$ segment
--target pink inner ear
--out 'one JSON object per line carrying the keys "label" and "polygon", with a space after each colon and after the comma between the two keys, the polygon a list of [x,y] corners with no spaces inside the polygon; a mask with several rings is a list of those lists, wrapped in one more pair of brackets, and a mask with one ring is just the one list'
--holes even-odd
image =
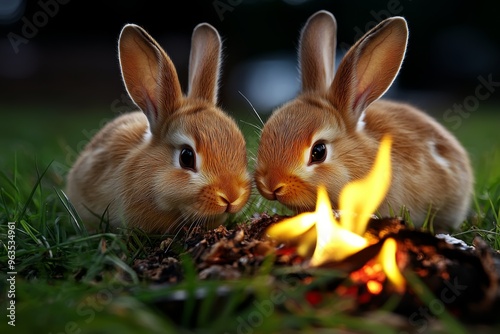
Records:
{"label": "pink inner ear", "polygon": [[370,86],[367,86],[364,91],[358,92],[357,93],[354,101],[352,106],[354,114],[358,118],[361,114],[366,108],[369,103],[368,100],[369,95],[370,97],[371,90]]}
{"label": "pink inner ear", "polygon": [[146,90],[144,90],[145,102],[146,106],[146,110],[143,111],[146,115],[150,123],[150,124],[154,124],[154,122],[156,122],[158,118],[158,110],[156,105],[155,105],[151,96]]}

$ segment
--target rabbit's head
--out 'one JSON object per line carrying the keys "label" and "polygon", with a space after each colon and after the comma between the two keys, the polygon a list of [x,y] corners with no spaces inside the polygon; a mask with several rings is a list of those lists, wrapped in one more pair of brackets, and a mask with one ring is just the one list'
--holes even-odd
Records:
{"label": "rabbit's head", "polygon": [[405,52],[407,40],[407,27],[404,18],[396,17],[385,20],[369,31],[349,50],[341,62],[335,75],[336,22],[332,14],[322,10],[309,18],[300,35],[299,56],[302,88],[298,96],[274,111],[263,127],[257,154],[255,177],[256,185],[260,193],[269,200],[277,200],[289,207],[301,211],[314,209],[317,189],[320,184],[325,185],[335,206],[340,191],[349,181],[364,176],[373,163],[377,143],[357,131],[364,126],[364,110],[387,90],[399,71]]}
{"label": "rabbit's head", "polygon": [[189,69],[188,93],[183,95],[174,65],[168,56],[154,39],[137,25],[128,25],[123,28],[119,44],[119,58],[124,81],[129,95],[147,117],[148,129],[145,136],[145,144],[131,154],[123,168],[124,190],[126,200],[125,211],[133,214],[134,210],[142,210],[143,206],[136,200],[141,198],[151,202],[155,208],[167,212],[175,212],[181,216],[177,219],[191,219],[220,222],[224,214],[237,212],[246,204],[250,191],[250,180],[247,170],[246,147],[244,137],[233,119],[216,106],[220,63],[221,43],[219,35],[213,27],[205,23],[197,26],[193,33]]}

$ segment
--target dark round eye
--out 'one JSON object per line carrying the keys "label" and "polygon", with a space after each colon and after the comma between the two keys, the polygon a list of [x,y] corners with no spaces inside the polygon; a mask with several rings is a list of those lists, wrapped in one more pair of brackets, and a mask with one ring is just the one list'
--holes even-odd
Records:
{"label": "dark round eye", "polygon": [[195,170],[195,154],[193,150],[189,147],[184,147],[186,148],[182,148],[180,152],[179,157],[180,166],[185,169],[188,169]]}
{"label": "dark round eye", "polygon": [[323,162],[324,161],[326,157],[327,151],[326,145],[323,143],[318,143],[314,144],[311,150],[310,160],[310,164],[319,163]]}

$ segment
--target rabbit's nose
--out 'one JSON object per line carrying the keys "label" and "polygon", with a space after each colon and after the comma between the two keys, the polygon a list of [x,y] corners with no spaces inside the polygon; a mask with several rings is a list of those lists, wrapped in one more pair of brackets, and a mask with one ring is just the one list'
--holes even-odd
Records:
{"label": "rabbit's nose", "polygon": [[259,189],[264,197],[269,200],[279,200],[280,197],[285,194],[286,190],[286,185],[283,183],[279,183],[273,187],[267,188],[268,187],[263,187]]}
{"label": "rabbit's nose", "polygon": [[284,183],[280,183],[276,185],[275,186],[272,193],[275,200],[276,199],[280,197],[280,196],[284,194],[286,186]]}
{"label": "rabbit's nose", "polygon": [[268,200],[277,200],[276,194],[269,184],[265,178],[258,177],[255,179],[257,188],[261,195]]}
{"label": "rabbit's nose", "polygon": [[[218,205],[219,205],[223,207],[227,207],[227,208],[231,205],[231,201],[228,198],[228,197],[225,193],[221,192],[217,192],[217,201]],[[227,212],[227,209],[226,210]]]}
{"label": "rabbit's nose", "polygon": [[239,211],[246,202],[247,198],[245,191],[239,193],[232,196],[231,196],[224,192],[218,191],[217,192],[217,203],[222,207],[226,207],[225,212],[230,213],[235,213]]}

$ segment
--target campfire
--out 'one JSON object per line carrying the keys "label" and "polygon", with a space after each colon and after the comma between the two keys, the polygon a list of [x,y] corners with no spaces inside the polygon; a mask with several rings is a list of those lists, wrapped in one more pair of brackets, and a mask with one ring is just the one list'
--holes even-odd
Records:
{"label": "campfire", "polygon": [[[333,211],[325,188],[319,186],[315,211],[302,213],[292,217],[287,217],[263,213],[231,229],[221,226],[213,230],[206,231],[200,228],[189,231],[182,240],[184,252],[190,255],[196,267],[199,279],[213,279],[234,280],[256,273],[265,259],[273,258],[275,269],[273,276],[277,282],[284,275],[292,275],[299,278],[302,285],[308,288],[303,298],[313,307],[321,307],[322,303],[335,297],[352,301],[347,311],[356,313],[380,309],[391,303],[392,312],[408,317],[423,316],[421,312],[452,314],[467,322],[494,322],[500,309],[500,256],[481,239],[476,237],[473,247],[447,235],[436,236],[428,232],[408,227],[403,219],[398,217],[377,217],[373,215],[389,189],[391,176],[391,165],[390,161],[391,139],[386,137],[382,141],[372,169],[365,178],[349,183],[340,194],[338,211]],[[176,283],[182,280],[180,261],[170,246],[171,240],[166,240],[157,248],[151,251],[148,258],[136,260],[134,267],[140,276],[155,283]],[[318,279],[325,271],[333,273],[327,281]],[[285,274],[279,270],[286,268]]]}
{"label": "campfire", "polygon": [[[274,225],[268,229],[268,236],[286,242],[293,240],[298,240],[297,254],[306,257],[311,248],[315,246],[309,265],[313,267],[320,267],[326,263],[336,264],[370,245],[370,241],[363,236],[372,215],[384,198],[390,186],[391,172],[391,161],[390,157],[391,141],[390,137],[384,137],[371,172],[363,179],[351,182],[344,188],[340,195],[339,202],[341,215],[339,219],[335,218],[325,186],[318,187],[317,203],[315,212],[303,213]],[[379,293],[382,289],[382,283],[374,277],[386,278],[392,283],[395,290],[400,292],[404,291],[405,281],[396,262],[397,246],[396,241],[392,238],[387,238],[383,243],[377,256],[368,264],[357,272],[354,276],[365,273],[368,278],[365,283],[368,290],[374,293]]]}
{"label": "campfire", "polygon": [[[400,218],[378,218],[372,215],[383,200],[389,188],[391,179],[390,138],[385,136],[382,141],[373,167],[368,175],[345,186],[339,197],[339,213],[335,216],[325,187],[318,187],[316,211],[303,213],[274,224],[267,230],[267,234],[289,252],[291,247],[301,258],[302,271],[320,268],[339,269],[346,273],[345,278],[330,283],[329,292],[342,296],[354,297],[357,310],[380,307],[396,294],[399,298],[399,311],[417,309],[425,303],[417,297],[425,285],[432,291],[440,292],[448,307],[452,313],[468,316],[477,312],[478,304],[484,312],[498,304],[498,271],[492,267],[499,255],[487,250],[486,245],[479,239],[475,240],[477,249],[470,247],[466,252],[427,232],[408,228]],[[444,291],[453,294],[449,299],[443,297]],[[316,296],[313,303],[322,300]]]}

